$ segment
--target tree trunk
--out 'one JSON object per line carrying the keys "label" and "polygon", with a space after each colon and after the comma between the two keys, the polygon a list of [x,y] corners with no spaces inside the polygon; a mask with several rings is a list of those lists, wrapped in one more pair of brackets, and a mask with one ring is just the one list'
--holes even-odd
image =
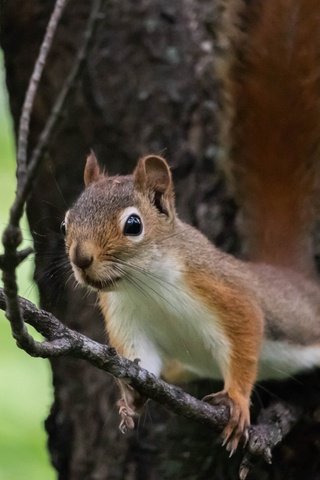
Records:
{"label": "tree trunk", "polygon": [[[215,163],[216,151],[215,138],[218,103],[213,66],[213,0],[141,0],[136,2],[109,0],[106,4],[96,37],[81,79],[52,139],[27,209],[30,226],[36,245],[36,279],[40,292],[41,306],[51,311],[68,325],[102,342],[106,340],[101,316],[94,306],[95,298],[74,287],[64,263],[64,243],[59,227],[65,212],[83,188],[82,174],[85,156],[90,148],[94,149],[100,162],[112,173],[129,173],[140,155],[146,153],[162,153],[172,165],[176,188],[178,212],[183,219],[195,225],[226,251],[238,252],[238,242],[234,226],[235,207],[225,188],[223,180]],[[60,358],[52,361],[54,388],[54,403],[46,424],[52,461],[61,480],[108,479],[130,480],[235,479],[242,452],[238,452],[231,462],[219,444],[219,439],[207,428],[168,413],[153,402],[149,403],[136,431],[126,436],[120,435],[115,404],[118,394],[113,378],[82,361]],[[49,16],[54,4],[53,0],[10,0],[3,3],[1,44],[4,51],[11,108],[16,130],[25,91]],[[31,147],[35,143],[61,85],[70,68],[80,42],[90,3],[84,0],[71,0],[59,27],[36,101],[31,130]],[[317,415],[293,431],[276,451],[272,467],[260,462],[251,477],[258,479],[316,479],[320,477]],[[301,397],[310,397],[317,405],[320,396],[311,385],[317,385],[317,374],[296,382],[266,385],[271,395],[258,387],[253,399],[256,409],[268,404],[274,395],[302,402]],[[186,386],[189,391],[200,397],[218,387],[210,382],[202,382]]]}

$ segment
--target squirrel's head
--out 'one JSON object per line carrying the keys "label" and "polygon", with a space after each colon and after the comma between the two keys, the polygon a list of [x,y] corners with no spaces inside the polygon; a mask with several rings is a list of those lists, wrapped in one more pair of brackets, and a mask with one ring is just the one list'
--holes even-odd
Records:
{"label": "squirrel's head", "polygon": [[132,175],[122,176],[109,176],[101,170],[95,156],[92,152],[87,159],[84,174],[85,189],[73,206],[67,213],[61,227],[64,234],[67,252],[77,281],[100,290],[113,290],[122,279],[132,277],[135,272],[148,268],[152,259],[161,257],[161,242],[172,235],[176,216],[175,212],[173,184],[170,170],[165,160],[158,156],[150,155],[140,159]]}

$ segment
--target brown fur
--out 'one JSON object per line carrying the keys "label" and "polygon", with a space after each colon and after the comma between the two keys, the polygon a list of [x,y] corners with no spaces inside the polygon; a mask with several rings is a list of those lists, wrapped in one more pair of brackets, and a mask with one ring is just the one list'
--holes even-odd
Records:
{"label": "brown fur", "polygon": [[[262,312],[245,290],[231,286],[209,275],[196,270],[188,272],[185,278],[186,283],[192,293],[203,303],[218,316],[221,326],[231,345],[230,357],[227,370],[223,372],[224,378],[224,394],[231,400],[231,418],[224,432],[225,439],[233,436],[230,448],[231,451],[236,446],[245,429],[250,423],[250,414],[249,409],[251,392],[256,379],[258,361],[263,329],[263,319]],[[221,397],[221,393],[206,396],[208,400],[215,400]]]}
{"label": "brown fur", "polygon": [[178,360],[173,360],[166,363],[163,369],[162,374],[162,378],[166,381],[173,384],[181,384],[190,382],[200,378],[194,373],[189,370],[182,364]]}
{"label": "brown fur", "polygon": [[[229,136],[229,150],[231,154],[235,188],[242,211],[242,231],[247,243],[246,256],[253,260],[292,268],[309,274],[314,272],[311,234],[315,219],[316,188],[318,193],[319,178],[320,100],[319,92],[320,70],[319,62],[320,50],[320,4],[318,0],[257,0],[238,17],[238,21],[243,27],[238,39],[230,48],[228,71],[227,96],[234,109],[230,123]],[[231,22],[230,15],[224,27],[228,29]],[[226,103],[226,114],[230,117]]]}
{"label": "brown fur", "polygon": [[257,369],[257,362],[261,343],[263,328],[262,312],[245,290],[240,288],[232,287],[224,282],[204,273],[196,271],[189,271],[185,278],[185,281],[193,295],[197,297],[213,311],[218,313],[218,317],[222,327],[231,344],[231,351],[229,368],[229,372],[224,372],[226,389],[233,388],[245,397],[249,396],[256,377]]}
{"label": "brown fur", "polygon": [[94,153],[95,152],[91,152],[89,156],[87,158],[84,173],[84,183],[86,187],[91,183],[98,181],[98,180],[101,175],[101,171],[96,157]]}

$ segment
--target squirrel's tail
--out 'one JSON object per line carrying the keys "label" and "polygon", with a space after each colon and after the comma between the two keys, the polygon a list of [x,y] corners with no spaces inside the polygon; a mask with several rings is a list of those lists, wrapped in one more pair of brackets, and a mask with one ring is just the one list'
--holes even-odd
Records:
{"label": "squirrel's tail", "polygon": [[219,32],[217,46],[217,75],[223,86],[223,109],[221,143],[228,169],[241,210],[241,231],[245,240],[247,259],[288,267],[307,273],[313,272],[314,268],[312,232],[314,228],[316,206],[320,172],[320,0],[220,0],[219,11]]}

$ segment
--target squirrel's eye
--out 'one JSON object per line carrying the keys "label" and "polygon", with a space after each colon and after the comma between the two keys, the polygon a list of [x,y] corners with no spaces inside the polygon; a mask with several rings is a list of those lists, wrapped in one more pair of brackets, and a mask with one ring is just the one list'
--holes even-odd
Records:
{"label": "squirrel's eye", "polygon": [[66,233],[66,225],[65,221],[62,221],[61,225],[60,223],[60,230],[61,232],[65,237]]}
{"label": "squirrel's eye", "polygon": [[135,236],[139,235],[142,231],[142,222],[139,216],[135,214],[131,214],[127,219],[124,226],[124,234],[130,236]]}

